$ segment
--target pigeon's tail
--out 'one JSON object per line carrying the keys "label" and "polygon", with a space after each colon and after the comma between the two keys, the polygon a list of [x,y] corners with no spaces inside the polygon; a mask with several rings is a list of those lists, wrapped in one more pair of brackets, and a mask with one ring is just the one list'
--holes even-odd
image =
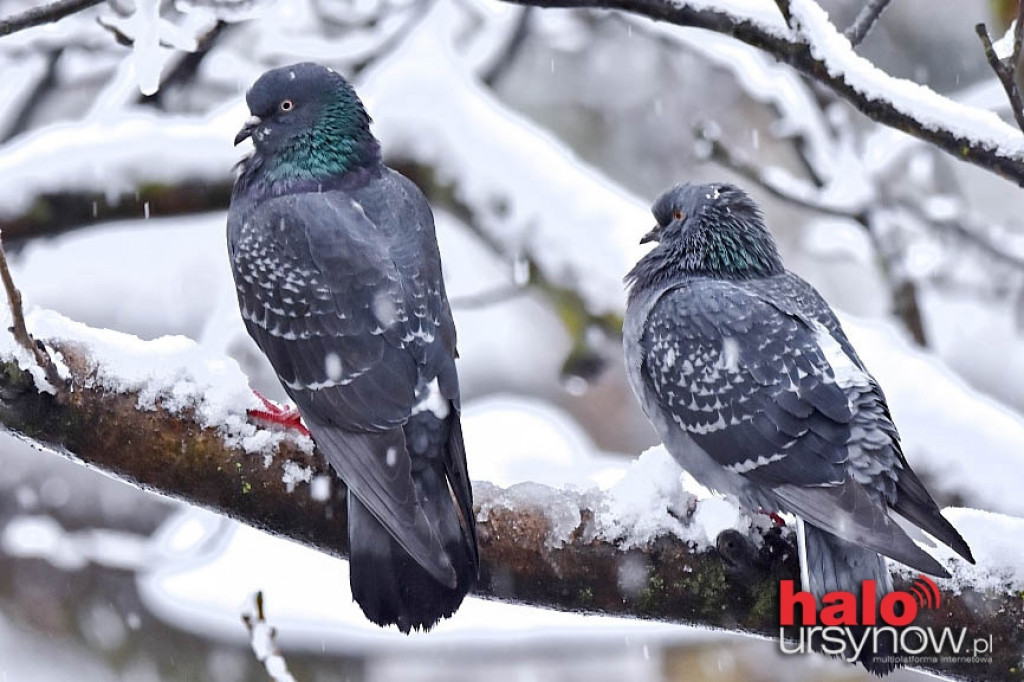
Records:
{"label": "pigeon's tail", "polygon": [[[800,522],[799,529],[801,578],[804,590],[811,592],[820,606],[824,595],[830,592],[844,591],[856,594],[857,604],[861,603],[863,580],[874,580],[876,601],[894,590],[884,557],[869,549],[850,543],[807,523]],[[827,653],[839,655],[848,660],[853,653],[857,653],[856,660],[873,674],[880,676],[890,673],[896,668],[893,638],[885,633],[876,638],[869,635],[864,639],[865,627],[853,626],[848,630],[855,642],[864,642],[863,648],[858,653],[847,643],[847,649],[840,653],[835,652],[836,642],[831,642]]]}
{"label": "pigeon's tail", "polygon": [[388,531],[354,495],[349,495],[350,582],[354,598],[368,619],[382,626],[394,624],[403,632],[429,629],[441,619],[453,614],[477,579],[478,561],[471,493],[465,465],[465,456],[458,413],[454,409],[443,420],[428,411],[413,416],[405,427],[407,448],[412,460],[412,474],[420,504],[455,573],[454,586],[442,584],[405,551]]}

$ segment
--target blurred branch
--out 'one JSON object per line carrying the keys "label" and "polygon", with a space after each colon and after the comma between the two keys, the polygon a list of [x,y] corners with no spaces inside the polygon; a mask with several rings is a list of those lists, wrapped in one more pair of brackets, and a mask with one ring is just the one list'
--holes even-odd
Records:
{"label": "blurred branch", "polygon": [[45,69],[42,75],[36,82],[30,93],[25,97],[24,104],[7,128],[0,137],[0,143],[6,142],[26,130],[33,116],[45,99],[46,93],[53,89],[56,83],[56,67],[63,53],[65,48],[59,47],[45,51]]}
{"label": "blurred branch", "polygon": [[183,54],[172,69],[161,79],[160,88],[152,95],[139,95],[137,101],[141,104],[162,107],[165,94],[170,86],[187,84],[194,79],[200,66],[211,50],[228,29],[229,23],[218,19],[211,29],[199,38],[195,51]]}
{"label": "blurred branch", "polygon": [[[579,8],[619,10],[680,26],[704,29],[726,35],[764,51],[845,99],[859,111],[871,119],[930,143],[959,159],[971,163],[1024,187],[1024,138],[1017,144],[1008,144],[991,134],[996,131],[968,131],[961,120],[943,120],[943,113],[935,114],[934,120],[927,120],[916,112],[912,97],[898,103],[855,84],[841,67],[842,59],[831,60],[828,46],[817,44],[810,31],[784,30],[703,2],[652,0],[503,0],[514,4],[551,8]],[[777,0],[789,25],[794,19],[792,13],[797,4],[796,0]],[[952,109],[964,107],[934,93],[929,93]],[[799,0],[800,7],[820,9],[809,0]],[[888,76],[882,76],[894,87],[898,85]],[[871,63],[858,57],[866,67]]]}
{"label": "blurred branch", "polygon": [[103,192],[58,191],[37,196],[30,207],[20,215],[0,218],[0,230],[15,251],[19,242],[41,236],[51,236],[69,230],[82,228],[103,221],[143,218],[145,204],[149,203],[151,215],[162,217],[206,212],[216,210],[227,210],[233,179],[226,177],[223,182],[206,182],[194,180],[173,184],[148,183],[119,196],[109,196]]}
{"label": "blurred branch", "polygon": [[506,302],[523,295],[527,290],[526,286],[513,283],[507,285],[497,286],[493,288],[476,293],[452,297],[450,301],[451,309],[456,310],[479,309]]}
{"label": "blurred branch", "polygon": [[67,16],[89,8],[102,3],[105,0],[58,0],[49,4],[32,8],[21,13],[0,20],[0,37],[12,34],[28,28],[57,21]]}
{"label": "blurred branch", "polygon": [[[598,493],[586,495],[534,486],[527,501],[482,482],[476,484],[482,565],[477,595],[567,611],[602,613],[723,628],[778,637],[778,580],[798,578],[795,551],[777,529],[767,532],[760,547],[739,531],[727,531],[718,537],[717,549],[696,550],[683,540],[667,536],[628,550],[599,537],[595,529],[595,512],[604,505]],[[336,478],[334,494],[314,499],[308,483],[299,483],[291,493],[282,477],[289,460],[310,468],[314,475],[330,475],[320,456],[306,453],[287,442],[265,463],[264,457],[227,445],[217,430],[201,427],[190,415],[172,414],[158,404],[154,410],[139,410],[137,393],[113,393],[100,388],[94,378],[102,370],[82,345],[66,341],[55,344],[70,368],[73,390],[65,403],[36,391],[31,377],[13,362],[5,362],[0,377],[0,422],[25,439],[156,492],[187,501],[336,556],[346,554],[346,506],[343,486]],[[915,625],[967,627],[972,637],[993,636],[992,664],[943,659],[922,665],[950,676],[991,681],[1014,678],[1024,641],[1024,600],[1003,590],[964,587],[957,594],[943,593],[943,610],[922,610]],[[561,509],[579,510],[578,526],[565,537],[552,535]]]}
{"label": "blurred branch", "polygon": [[495,58],[493,62],[479,77],[481,81],[493,89],[515,62],[516,58],[525,44],[530,32],[532,14],[535,8],[527,6],[520,11],[516,24],[506,43]]}
{"label": "blurred branch", "polygon": [[867,0],[861,9],[851,26],[844,31],[844,35],[850,42],[852,46],[857,46],[864,40],[876,23],[879,17],[889,4],[891,0]]}
{"label": "blurred branch", "polygon": [[1024,104],[1016,78],[1016,73],[1020,63],[1021,52],[1024,39],[1024,0],[1018,0],[1018,15],[1014,27],[1012,51],[1010,55],[1004,59],[1000,58],[995,49],[985,23],[978,23],[975,28],[977,34],[982,43],[987,61],[1006,92],[1007,98],[1012,112],[1019,128],[1024,132]]}

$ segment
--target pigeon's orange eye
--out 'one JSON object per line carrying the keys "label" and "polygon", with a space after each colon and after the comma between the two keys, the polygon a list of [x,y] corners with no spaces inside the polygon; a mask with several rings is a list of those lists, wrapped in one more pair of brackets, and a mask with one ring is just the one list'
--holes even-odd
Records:
{"label": "pigeon's orange eye", "polygon": [[685,215],[682,211],[676,209],[673,213],[673,219],[676,221],[680,221],[684,219]]}
{"label": "pigeon's orange eye", "polygon": [[291,110],[294,108],[294,104],[292,100],[286,99],[281,102],[279,106],[280,110],[286,112]]}

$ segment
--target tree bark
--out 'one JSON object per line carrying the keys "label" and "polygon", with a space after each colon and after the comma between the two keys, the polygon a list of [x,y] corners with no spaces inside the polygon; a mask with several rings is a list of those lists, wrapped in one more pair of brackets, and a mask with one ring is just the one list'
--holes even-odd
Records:
{"label": "tree bark", "polygon": [[[792,539],[777,528],[765,534],[761,548],[738,531],[726,531],[718,537],[717,548],[699,551],[675,537],[661,537],[646,546],[627,550],[593,533],[593,511],[581,509],[581,521],[566,542],[552,542],[551,503],[580,504],[572,492],[549,490],[534,503],[506,504],[495,486],[478,482],[476,489],[482,568],[476,595],[567,611],[602,613],[715,627],[777,637],[779,579],[799,579]],[[211,509],[246,524],[292,539],[336,556],[346,555],[345,488],[333,475],[332,493],[325,499],[315,499],[304,482],[290,492],[282,479],[286,461],[296,461],[319,475],[331,475],[321,458],[286,442],[270,460],[227,446],[215,429],[203,428],[188,415],[172,414],[158,405],[154,410],[139,410],[137,394],[114,393],[95,386],[96,368],[85,347],[71,342],[55,344],[71,371],[69,390],[61,400],[37,391],[30,375],[12,362],[0,363],[0,422],[20,437],[151,490]],[[1024,647],[1024,603],[1018,594],[967,587],[958,594],[942,593],[942,610],[921,610],[916,626],[967,628],[968,638],[993,636],[992,664],[925,660],[920,666],[960,679],[1020,680]]]}

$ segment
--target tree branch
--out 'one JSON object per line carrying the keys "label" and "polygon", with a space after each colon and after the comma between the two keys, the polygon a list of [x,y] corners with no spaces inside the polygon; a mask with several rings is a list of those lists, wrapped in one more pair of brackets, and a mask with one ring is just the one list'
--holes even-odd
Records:
{"label": "tree branch", "polygon": [[1019,128],[1024,132],[1024,104],[1016,78],[1016,73],[1019,66],[1022,46],[1024,39],[1024,0],[1018,0],[1018,16],[1014,25],[1013,45],[1011,54],[1006,59],[1001,59],[997,53],[985,24],[980,22],[975,28],[977,34],[982,43],[987,61],[1006,92],[1007,98],[1012,112]]}
{"label": "tree branch", "polygon": [[[662,0],[504,0],[514,4],[553,8],[579,8],[619,10],[680,26],[698,28],[724,34],[764,51],[845,99],[859,111],[871,119],[930,143],[959,159],[988,170],[1024,187],[1024,137],[1009,134],[1012,129],[996,119],[980,118],[984,112],[961,105],[920,86],[914,86],[917,93],[928,99],[928,103],[953,114],[962,114],[978,122],[978,130],[968,133],[964,121],[924,115],[915,109],[913,98],[889,99],[884,93],[874,92],[864,83],[863,78],[879,78],[874,84],[883,84],[890,89],[901,89],[906,82],[878,73],[874,66],[851,52],[837,55],[822,45],[814,44],[807,31],[778,28],[750,17],[707,6],[703,3],[669,2]],[[794,11],[822,10],[808,0],[790,0],[782,5],[798,25],[802,17]],[[852,62],[857,68],[852,71],[847,68]]]}
{"label": "tree branch", "polygon": [[49,4],[33,8],[7,18],[0,20],[0,37],[12,34],[28,28],[58,21],[67,16],[89,8],[102,3],[105,0],[58,0]]}
{"label": "tree branch", "polygon": [[868,0],[863,6],[855,19],[854,23],[843,33],[853,46],[859,45],[866,37],[874,26],[880,16],[889,4],[890,0]]}
{"label": "tree branch", "polygon": [[[739,531],[724,531],[714,549],[698,550],[675,537],[665,536],[640,547],[625,549],[596,532],[596,511],[603,504],[597,495],[558,491],[531,484],[530,495],[520,497],[485,483],[476,483],[477,515],[482,561],[477,595],[562,610],[603,613],[718,627],[778,637],[778,580],[798,578],[795,553],[790,542],[775,529],[765,534],[761,548]],[[70,368],[72,387],[68,401],[60,402],[36,390],[30,376],[8,361],[0,369],[0,422],[24,438],[149,489],[205,507],[255,527],[281,535],[339,557],[347,553],[345,487],[332,476],[333,494],[314,496],[308,483],[284,482],[289,461],[310,469],[312,476],[331,475],[321,458],[285,441],[271,458],[251,454],[227,444],[217,430],[201,427],[189,413],[172,413],[158,402],[151,411],[138,408],[139,394],[105,390],[95,378],[112,370],[99,366],[82,344],[67,340],[53,343]],[[921,665],[947,675],[984,680],[1013,679],[1024,643],[1024,601],[999,589],[966,588],[958,594],[942,594],[943,610],[921,610],[917,625],[966,627],[973,637],[993,635],[992,665],[940,659]],[[555,528],[560,509],[579,514],[575,529],[557,535]]]}

